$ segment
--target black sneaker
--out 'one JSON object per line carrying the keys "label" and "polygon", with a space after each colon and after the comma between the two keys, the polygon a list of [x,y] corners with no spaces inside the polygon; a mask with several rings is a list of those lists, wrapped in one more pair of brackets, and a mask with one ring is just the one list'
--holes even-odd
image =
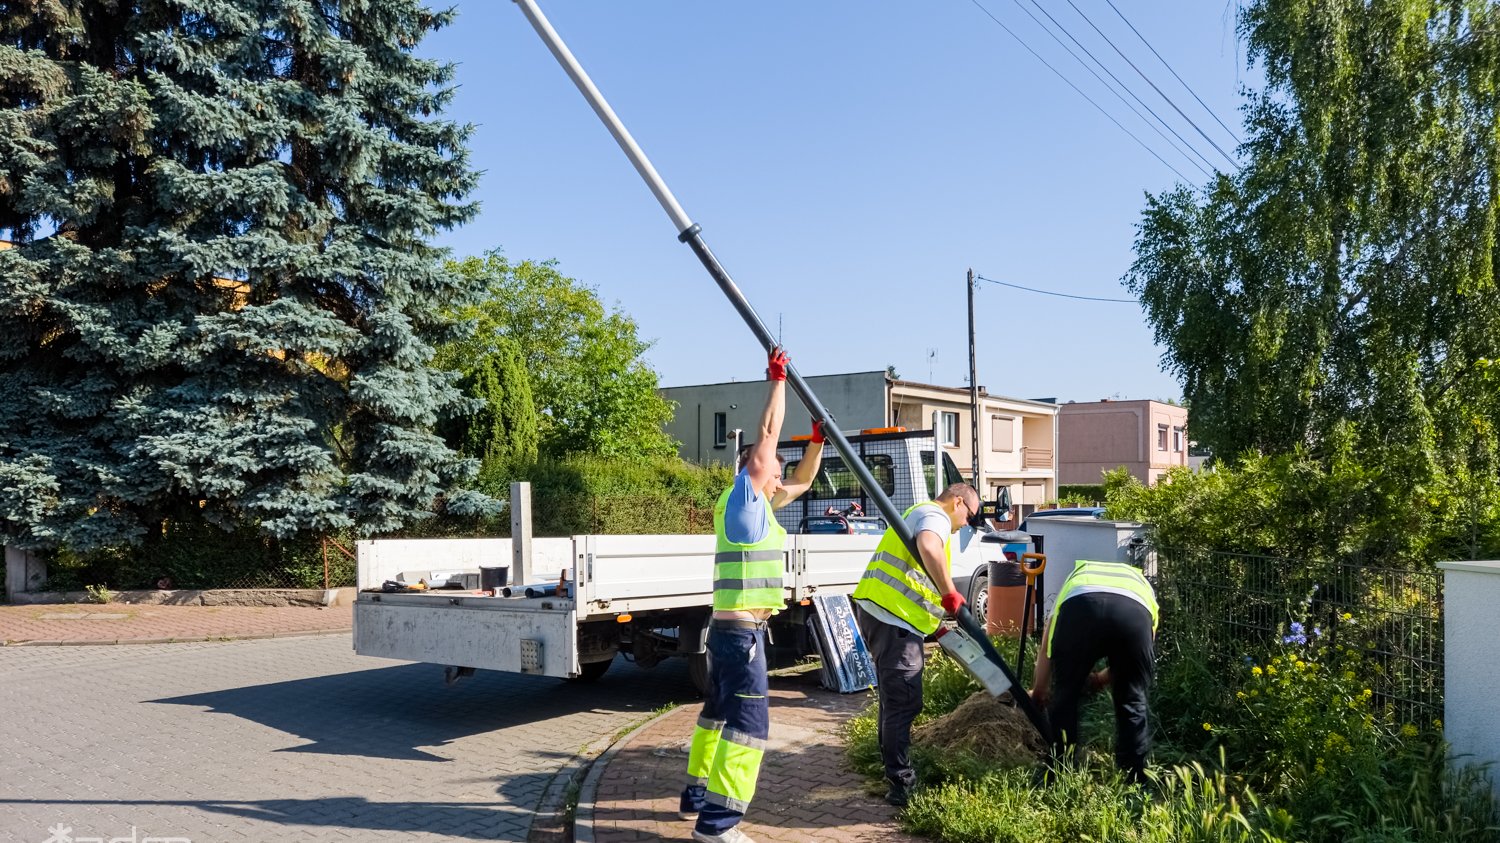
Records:
{"label": "black sneaker", "polygon": [[912,785],[897,782],[892,783],[884,798],[886,803],[898,808],[906,808],[909,802],[911,794],[914,789]]}

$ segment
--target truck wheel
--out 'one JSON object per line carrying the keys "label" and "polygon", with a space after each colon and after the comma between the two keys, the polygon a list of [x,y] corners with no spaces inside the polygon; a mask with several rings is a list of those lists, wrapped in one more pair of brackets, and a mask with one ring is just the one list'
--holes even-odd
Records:
{"label": "truck wheel", "polygon": [[971,581],[970,594],[968,600],[971,607],[971,612],[978,623],[982,626],[986,625],[988,620],[987,609],[989,597],[989,581],[988,572],[974,574]]}
{"label": "truck wheel", "polygon": [[686,656],[691,681],[698,692],[706,697],[711,692],[710,677],[710,657],[706,648],[702,653],[690,654]]}
{"label": "truck wheel", "polygon": [[576,677],[569,677],[567,681],[581,683],[592,683],[603,677],[612,665],[613,659],[586,663],[580,665],[580,674]]}

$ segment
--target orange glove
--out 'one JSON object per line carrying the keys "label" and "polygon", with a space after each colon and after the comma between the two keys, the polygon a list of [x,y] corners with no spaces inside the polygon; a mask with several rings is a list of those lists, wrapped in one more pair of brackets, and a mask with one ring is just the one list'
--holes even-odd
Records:
{"label": "orange glove", "polygon": [[787,377],[787,368],[789,361],[786,352],[779,346],[775,346],[769,351],[767,375],[769,380],[776,381],[785,381]]}

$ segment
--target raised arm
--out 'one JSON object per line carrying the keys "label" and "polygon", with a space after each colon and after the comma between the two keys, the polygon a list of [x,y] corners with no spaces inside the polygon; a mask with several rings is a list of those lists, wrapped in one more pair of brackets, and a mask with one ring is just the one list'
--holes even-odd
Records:
{"label": "raised arm", "polygon": [[770,385],[766,406],[761,419],[758,438],[746,460],[745,469],[754,488],[759,491],[781,470],[776,455],[778,442],[785,412],[785,384],[788,359],[784,350],[778,346],[772,348],[768,356],[767,374]]}
{"label": "raised arm", "polygon": [[821,460],[824,447],[824,439],[821,422],[814,420],[811,440],[791,477],[784,480],[782,489],[778,492],[772,503],[774,509],[779,509],[789,504],[808,491],[817,476],[821,466]]}

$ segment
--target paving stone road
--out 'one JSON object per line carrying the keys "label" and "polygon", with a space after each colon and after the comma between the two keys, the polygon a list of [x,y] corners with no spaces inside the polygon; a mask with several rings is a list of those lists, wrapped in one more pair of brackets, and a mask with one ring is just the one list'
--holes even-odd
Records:
{"label": "paving stone road", "polygon": [[683,663],[673,660],[647,672],[621,661],[599,682],[589,686],[485,671],[451,688],[443,686],[440,668],[355,656],[347,633],[316,637],[157,645],[0,648],[0,840],[29,843],[167,837],[190,841],[387,841],[526,840],[535,807],[551,777],[585,745],[643,719],[664,704],[695,698]]}

